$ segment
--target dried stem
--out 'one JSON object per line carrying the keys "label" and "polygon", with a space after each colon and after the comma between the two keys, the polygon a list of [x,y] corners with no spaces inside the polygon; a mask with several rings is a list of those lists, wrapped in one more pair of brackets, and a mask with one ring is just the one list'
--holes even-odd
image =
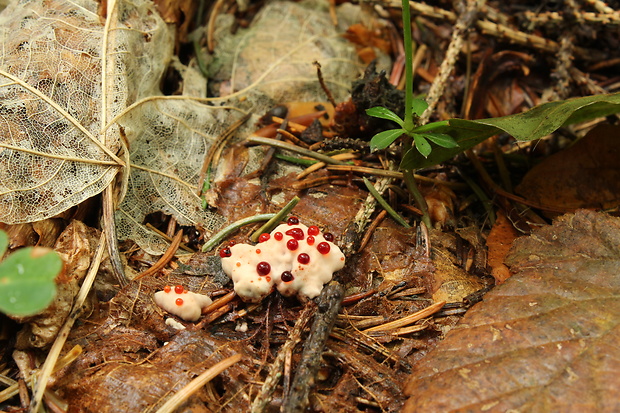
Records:
{"label": "dried stem", "polygon": [[301,335],[317,307],[312,303],[308,303],[300,314],[286,342],[280,349],[276,358],[270,365],[270,370],[258,394],[252,403],[251,412],[256,413],[264,412],[274,391],[282,376],[282,368],[287,355],[291,353],[294,349],[301,341]]}
{"label": "dried stem", "polygon": [[241,354],[236,354],[217,363],[190,382],[182,389],[165,402],[157,411],[156,413],[171,413],[193,394],[214,378],[225,370],[241,360],[242,356]]}
{"label": "dried stem", "polygon": [[344,292],[343,287],[337,283],[333,282],[324,288],[320,295],[317,299],[318,309],[310,334],[305,343],[299,364],[291,386],[291,390],[283,404],[282,411],[289,413],[298,413],[305,412],[309,402],[308,398],[310,391],[314,386],[316,376],[325,344],[333,327],[339,311]]}
{"label": "dried stem", "polygon": [[427,123],[431,115],[435,110],[438,102],[443,94],[448,82],[449,77],[453,71],[459,55],[463,47],[466,32],[476,20],[479,11],[486,1],[483,0],[478,0],[474,1],[468,1],[464,11],[457,20],[452,33],[452,38],[444,59],[429,91],[427,98],[428,107],[420,117],[419,124],[423,125]]}
{"label": "dried stem", "polygon": [[103,231],[100,238],[97,250],[93,258],[88,272],[77,295],[71,312],[59,331],[43,365],[40,372],[30,405],[30,412],[38,412],[51,375],[53,371],[61,351],[69,335],[71,328],[75,322],[83,312],[83,306],[93,284],[101,263],[105,249],[107,244],[105,239],[108,235]]}

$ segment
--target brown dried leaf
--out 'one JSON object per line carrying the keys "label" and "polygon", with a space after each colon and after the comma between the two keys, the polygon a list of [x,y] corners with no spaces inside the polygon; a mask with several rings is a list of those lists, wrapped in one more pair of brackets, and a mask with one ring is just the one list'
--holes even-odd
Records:
{"label": "brown dried leaf", "polygon": [[249,411],[249,398],[245,393],[245,375],[249,373],[254,361],[241,344],[214,338],[201,330],[192,331],[184,330],[175,335],[166,345],[154,350],[155,341],[141,331],[119,327],[116,341],[102,341],[96,344],[107,347],[109,352],[104,362],[93,362],[91,353],[92,345],[85,348],[84,354],[57,379],[57,390],[71,406],[72,411],[113,412],[141,412],[150,409],[154,411],[167,399],[186,385],[196,376],[223,359],[237,353],[245,354],[244,361],[228,369],[218,377],[222,384],[221,400],[211,385],[205,387],[195,396],[190,397],[183,407],[191,411],[214,411],[204,408],[205,404],[215,410],[228,402],[232,411]]}
{"label": "brown dried leaf", "polygon": [[528,172],[516,190],[520,194],[532,201],[545,205],[568,209],[585,208],[608,208],[617,206],[620,200],[620,150],[617,137],[620,132],[620,127],[606,124],[598,126],[569,148],[549,157]]}
{"label": "brown dried leaf", "polygon": [[620,329],[618,324],[620,283],[620,220],[601,213],[579,211],[573,215],[565,215],[550,226],[542,228],[530,236],[516,240],[507,261],[515,275],[486,295],[483,302],[475,306],[432,352],[415,367],[406,389],[409,398],[405,411],[443,412],[458,411],[526,411],[530,412],[571,411],[589,412],[616,411],[620,410],[620,381],[617,374],[620,369],[620,355],[617,344],[620,339]]}
{"label": "brown dried leaf", "polygon": [[486,244],[488,248],[488,264],[491,269],[491,274],[495,279],[496,283],[500,284],[510,277],[510,272],[508,268],[504,263],[505,258],[514,240],[518,235],[518,233],[503,211],[498,212],[497,218],[487,238]]}
{"label": "brown dried leaf", "polygon": [[26,323],[26,327],[19,332],[19,347],[31,347],[44,348],[51,344],[71,311],[78,291],[91,263],[91,260],[99,240],[98,231],[88,227],[80,221],[73,221],[59,236],[54,249],[61,257],[64,263],[62,271],[56,278],[57,290],[56,296],[52,304],[43,311],[33,316],[16,318],[20,323]]}

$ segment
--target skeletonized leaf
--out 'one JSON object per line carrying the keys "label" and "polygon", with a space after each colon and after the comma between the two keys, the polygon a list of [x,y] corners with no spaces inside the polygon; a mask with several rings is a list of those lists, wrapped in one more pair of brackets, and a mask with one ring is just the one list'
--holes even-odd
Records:
{"label": "skeletonized leaf", "polygon": [[106,29],[97,13],[98,3],[92,1],[36,0],[11,3],[0,15],[0,165],[0,221],[10,223],[37,221],[57,214],[101,192],[112,180],[124,163],[115,155],[120,147],[120,132],[115,124],[102,134],[104,124],[137,98],[153,91],[165,62],[157,63],[152,57],[156,47],[142,44],[153,42],[163,49],[162,38],[168,35],[162,22],[156,18],[149,3],[142,1],[114,6],[114,2],[109,3],[110,21]]}
{"label": "skeletonized leaf", "polygon": [[590,412],[615,411],[620,410],[620,382],[618,378],[620,351],[617,344],[620,339],[620,273],[620,219],[589,211],[580,211],[559,218],[553,225],[542,228],[531,235],[516,240],[506,261],[515,275],[486,295],[483,302],[473,307],[458,326],[449,332],[440,344],[415,366],[406,390],[410,397],[405,412],[487,411],[492,412],[520,411],[529,412],[569,411]]}
{"label": "skeletonized leaf", "polygon": [[[202,164],[213,144],[222,134],[230,122],[243,116],[239,111],[228,108],[209,106],[191,101],[176,100],[172,101],[163,99],[150,101],[134,109],[130,117],[120,122],[126,126],[127,137],[131,144],[131,158],[132,172],[129,178],[127,193],[116,215],[116,220],[119,239],[131,239],[137,242],[147,251],[154,254],[162,253],[167,247],[166,241],[145,228],[142,224],[147,215],[155,211],[161,211],[175,217],[180,225],[202,225],[210,233],[215,232],[223,222],[222,218],[215,214],[202,209],[197,186]],[[136,128],[128,127],[133,124]]]}
{"label": "skeletonized leaf", "polygon": [[324,99],[324,93],[317,79],[314,61],[320,63],[324,80],[336,100],[345,100],[349,94],[351,82],[364,72],[354,46],[341,36],[352,23],[360,21],[363,10],[352,5],[337,8],[338,27],[334,27],[326,3],[310,1],[295,2],[274,1],[265,5],[255,17],[249,29],[236,31],[232,36],[233,15],[221,15],[216,25],[214,63],[211,67],[210,87],[220,86],[213,94],[223,96],[245,90],[248,99],[259,106],[258,113],[268,111],[270,105],[293,101],[319,101]]}

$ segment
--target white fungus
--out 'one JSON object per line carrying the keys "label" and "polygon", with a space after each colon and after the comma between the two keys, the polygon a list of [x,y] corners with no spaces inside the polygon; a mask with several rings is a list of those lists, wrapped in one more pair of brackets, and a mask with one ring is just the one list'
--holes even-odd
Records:
{"label": "white fungus", "polygon": [[311,299],[319,295],[324,285],[331,280],[334,272],[343,268],[345,261],[344,253],[332,242],[333,236],[328,233],[322,233],[316,225],[308,227],[298,222],[297,218],[291,217],[286,224],[280,225],[269,234],[261,234],[258,245],[238,244],[223,248],[220,252],[224,272],[232,279],[236,293],[245,301],[259,302],[275,288],[285,296],[297,295],[299,297]]}
{"label": "white fungus", "polygon": [[195,321],[199,319],[203,308],[211,304],[212,302],[211,298],[205,295],[194,293],[183,288],[183,286],[178,285],[174,287],[166,286],[163,291],[155,292],[154,299],[157,304],[166,311],[179,317],[186,321]]}

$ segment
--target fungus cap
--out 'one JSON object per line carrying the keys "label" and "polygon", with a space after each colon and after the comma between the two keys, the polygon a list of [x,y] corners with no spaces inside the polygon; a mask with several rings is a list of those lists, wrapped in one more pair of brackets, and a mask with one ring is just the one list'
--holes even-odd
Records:
{"label": "fungus cap", "polygon": [[195,321],[199,319],[203,308],[211,304],[212,302],[211,298],[205,295],[199,294],[185,290],[182,286],[177,286],[172,289],[167,286],[163,291],[159,291],[154,294],[154,299],[157,305],[166,311],[179,317],[186,321]]}
{"label": "fungus cap", "polygon": [[308,227],[291,219],[286,223],[278,226],[256,246],[247,244],[236,244],[227,248],[227,254],[221,254],[223,271],[232,279],[236,293],[245,301],[259,302],[275,289],[285,296],[297,295],[298,297],[311,299],[319,295],[325,283],[330,281],[334,272],[343,268],[345,261],[344,255],[338,246],[327,240],[316,226]]}

